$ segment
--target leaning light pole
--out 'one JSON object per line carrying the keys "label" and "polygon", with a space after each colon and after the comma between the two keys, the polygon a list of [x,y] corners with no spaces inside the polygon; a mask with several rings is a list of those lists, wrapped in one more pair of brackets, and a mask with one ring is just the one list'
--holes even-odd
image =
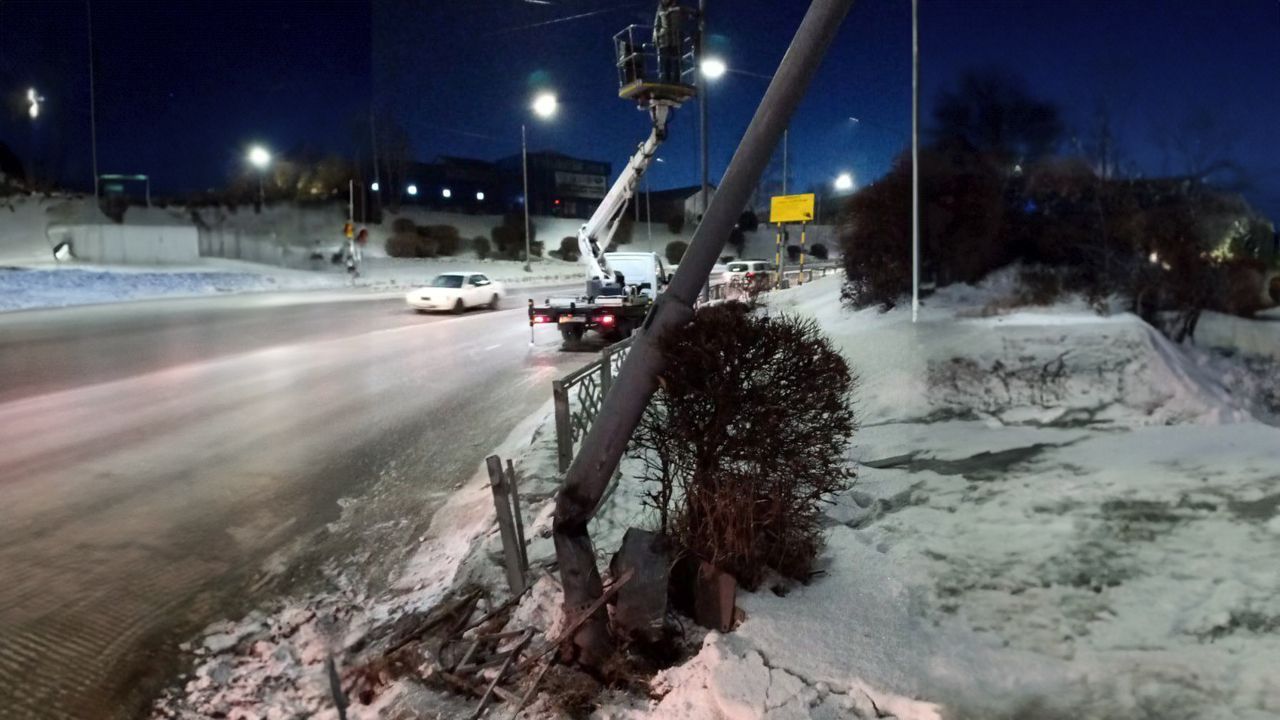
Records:
{"label": "leaning light pole", "polygon": [[564,594],[564,606],[569,626],[582,620],[571,641],[578,663],[597,668],[610,656],[613,644],[608,632],[606,610],[601,606],[591,609],[604,592],[588,527],[630,438],[657,386],[657,377],[665,367],[658,343],[666,332],[675,331],[692,320],[694,301],[724,246],[725,241],[758,180],[854,0],[813,0],[762,100],[667,290],[659,295],[634,340],[632,348],[570,468],[556,502],[553,536]]}

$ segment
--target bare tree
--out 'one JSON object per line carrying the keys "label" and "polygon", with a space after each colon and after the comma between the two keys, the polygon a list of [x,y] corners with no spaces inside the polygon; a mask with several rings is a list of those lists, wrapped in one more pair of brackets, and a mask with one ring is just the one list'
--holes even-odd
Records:
{"label": "bare tree", "polygon": [[1036,161],[1053,153],[1061,140],[1064,130],[1058,108],[1053,104],[1033,97],[1019,78],[997,69],[986,69],[964,73],[957,88],[942,92],[934,112],[933,140],[937,145],[967,147],[1005,166]]}
{"label": "bare tree", "polygon": [[1182,117],[1172,124],[1157,123],[1153,135],[1165,158],[1165,172],[1178,174],[1199,183],[1211,182],[1222,189],[1239,192],[1252,185],[1244,169],[1236,159],[1239,131],[1223,120],[1220,114],[1205,105],[1191,106]]}

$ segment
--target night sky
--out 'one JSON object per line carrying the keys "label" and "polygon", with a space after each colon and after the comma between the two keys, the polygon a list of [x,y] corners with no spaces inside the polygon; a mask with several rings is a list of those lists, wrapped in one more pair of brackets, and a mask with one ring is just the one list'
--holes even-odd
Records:
{"label": "night sky", "polygon": [[[236,171],[246,144],[259,140],[280,151],[303,147],[349,153],[368,141],[359,124],[370,108],[405,125],[420,160],[446,154],[493,159],[518,152],[520,123],[529,123],[531,147],[613,162],[615,170],[647,132],[645,117],[617,96],[610,37],[629,22],[650,23],[653,4],[603,0],[406,0],[161,3],[94,0],[100,163],[104,172],[147,172],[164,192],[219,186]],[[1032,93],[1059,104],[1068,127],[1083,133],[1100,103],[1110,108],[1125,165],[1147,176],[1179,172],[1180,164],[1157,140],[1195,114],[1213,118],[1212,135],[1232,138],[1231,159],[1244,165],[1254,186],[1245,195],[1274,219],[1280,216],[1280,1],[1118,0],[1076,2],[1036,0],[921,0],[922,116],[927,129],[932,101],[967,69],[993,67],[1022,76]],[[881,176],[907,143],[910,124],[910,6],[908,0],[858,0],[791,128],[792,181],[802,189],[851,170],[862,184]],[[84,2],[0,0],[0,91],[13,102],[34,83],[49,100],[35,134],[17,102],[0,117],[0,138],[25,158],[34,139],[40,160],[88,181],[87,50]],[[799,0],[710,0],[713,39],[732,68],[764,76],[774,70],[807,4]],[[731,72],[711,87],[713,181],[725,167],[767,81]],[[679,113],[650,181],[657,188],[697,183],[696,112],[691,105]],[[527,109],[532,92],[544,86],[559,92],[561,113],[550,122],[534,119]],[[595,11],[585,18],[534,27],[527,26]]]}

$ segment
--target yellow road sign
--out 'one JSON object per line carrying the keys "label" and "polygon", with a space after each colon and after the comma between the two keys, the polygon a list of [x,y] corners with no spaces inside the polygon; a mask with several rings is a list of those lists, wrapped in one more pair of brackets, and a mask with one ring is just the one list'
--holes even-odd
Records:
{"label": "yellow road sign", "polygon": [[812,222],[814,218],[815,200],[815,195],[811,193],[797,195],[775,196],[771,197],[770,218],[769,223]]}

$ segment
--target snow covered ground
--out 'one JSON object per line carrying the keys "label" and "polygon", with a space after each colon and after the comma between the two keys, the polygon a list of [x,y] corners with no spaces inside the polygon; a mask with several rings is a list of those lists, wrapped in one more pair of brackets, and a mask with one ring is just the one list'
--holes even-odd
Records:
{"label": "snow covered ground", "polygon": [[[773,295],[770,310],[812,315],[831,334],[862,378],[857,401],[862,426],[847,459],[858,467],[859,481],[830,508],[828,543],[819,564],[826,573],[805,587],[776,583],[738,597],[745,619],[732,634],[706,633],[691,659],[656,676],[648,697],[607,694],[594,715],[604,718],[1155,718],[1279,718],[1280,710],[1280,433],[1261,400],[1276,375],[1234,356],[1176,347],[1131,315],[1098,316],[1076,302],[990,314],[1004,284],[945,289],[929,299],[916,326],[906,310],[852,312],[839,308],[837,278]],[[292,601],[267,613],[209,629],[194,677],[156,709],[160,717],[288,717],[300,713],[335,718],[321,662],[330,651],[346,666],[362,659],[352,648],[370,629],[436,602],[450,585],[479,580],[500,589],[499,546],[485,479],[480,472],[438,514],[394,593],[365,598],[358,589]],[[549,537],[551,500],[558,478],[549,412],[516,431],[498,454],[516,459],[536,580],[510,622],[556,635],[558,585],[543,568],[554,555]],[[593,524],[592,537],[601,552],[612,553],[627,526],[647,524],[631,461],[623,461],[622,479]],[[369,706],[353,705],[350,716],[456,716],[465,705],[400,680]],[[522,717],[557,717],[543,696]]]}
{"label": "snow covered ground", "polygon": [[532,273],[523,272],[523,262],[450,259],[422,260],[370,260],[361,277],[353,281],[343,271],[310,272],[236,260],[204,258],[201,263],[187,266],[126,266],[77,263],[61,265],[45,264],[0,267],[0,311],[69,306],[148,299],[204,296],[234,293],[345,289],[395,291],[425,284],[438,273],[459,270],[483,272],[513,288],[566,284],[583,279],[581,265],[551,260],[535,263]]}

